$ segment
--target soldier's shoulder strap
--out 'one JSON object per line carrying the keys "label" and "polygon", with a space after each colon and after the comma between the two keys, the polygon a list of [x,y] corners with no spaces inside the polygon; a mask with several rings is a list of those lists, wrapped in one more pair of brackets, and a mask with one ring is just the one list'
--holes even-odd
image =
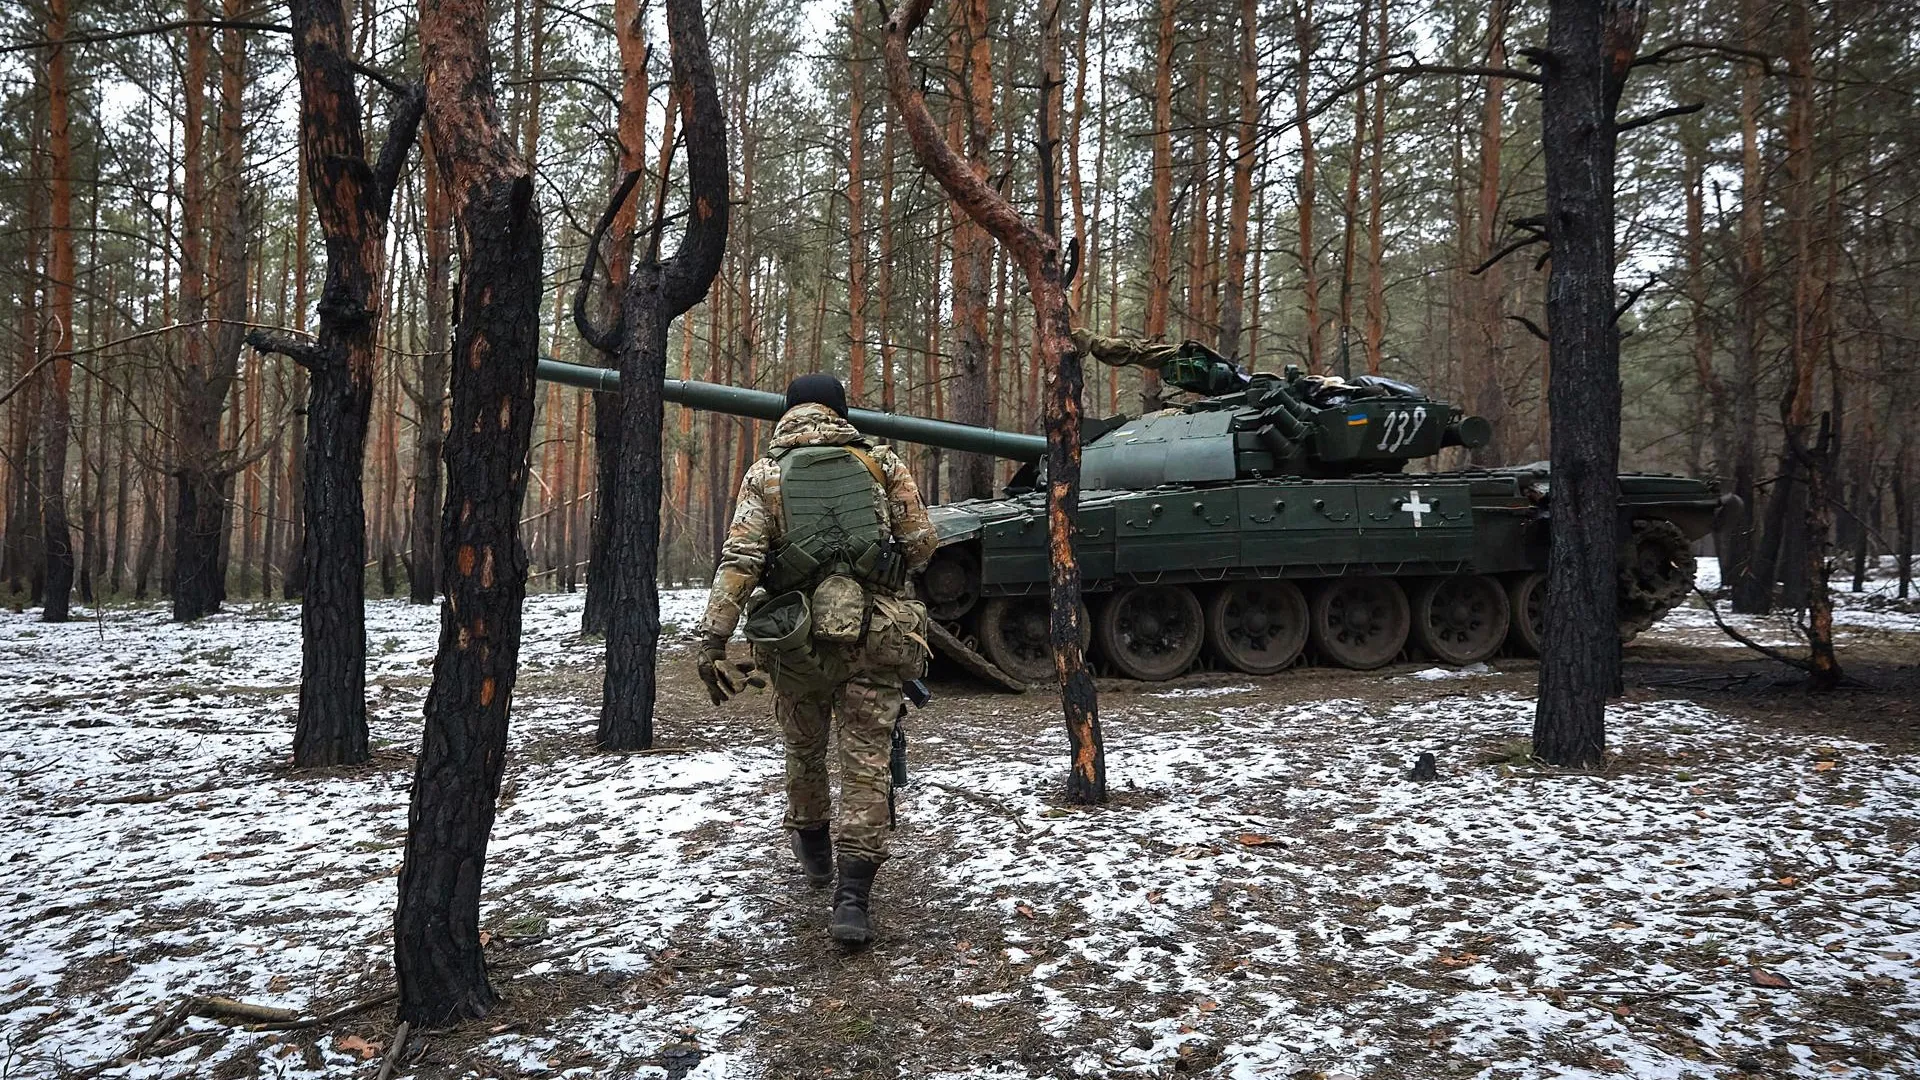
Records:
{"label": "soldier's shoulder strap", "polygon": [[872,475],[875,481],[883,490],[887,490],[889,486],[883,469],[871,454],[866,450],[858,446],[850,444],[842,447],[861,462]]}

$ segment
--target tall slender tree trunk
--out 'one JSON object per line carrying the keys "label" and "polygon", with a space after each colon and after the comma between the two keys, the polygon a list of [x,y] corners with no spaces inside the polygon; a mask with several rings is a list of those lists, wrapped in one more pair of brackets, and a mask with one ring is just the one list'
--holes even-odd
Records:
{"label": "tall slender tree trunk", "polygon": [[1306,343],[1306,360],[1309,373],[1318,374],[1323,370],[1323,330],[1319,304],[1319,279],[1314,229],[1316,186],[1316,156],[1309,115],[1309,98],[1312,70],[1311,62],[1317,42],[1312,13],[1312,0],[1296,0],[1294,18],[1297,58],[1295,69],[1296,123],[1300,152],[1296,206]]}
{"label": "tall slender tree trunk", "polygon": [[1104,758],[1094,683],[1080,648],[1080,574],[1073,543],[1079,493],[1081,361],[1073,339],[1059,233],[1059,165],[1057,140],[1062,118],[1061,93],[1060,0],[1044,0],[1042,11],[1042,90],[1039,128],[1041,217],[1038,227],[1021,217],[944,139],[927,106],[907,50],[910,37],[926,16],[931,0],[911,0],[891,14],[885,35],[888,88],[921,163],[963,210],[1001,242],[1026,272],[1035,315],[1034,363],[1047,366],[1046,427],[1048,442],[1048,512],[1050,631],[1070,748],[1069,797],[1079,802],[1102,802],[1106,797]]}
{"label": "tall slender tree trunk", "polygon": [[52,332],[49,344],[54,360],[44,387],[43,476],[41,483],[41,533],[46,566],[42,619],[47,622],[66,622],[76,568],[65,493],[68,445],[71,438],[71,404],[75,263],[72,223],[72,149],[69,120],[68,50],[64,42],[68,27],[68,0],[48,0],[47,37],[58,44],[51,46],[46,66],[49,95],[50,253],[47,268],[48,325]]}
{"label": "tall slender tree trunk", "polygon": [[1249,229],[1259,113],[1257,32],[1258,0],[1239,0],[1238,110],[1233,161],[1225,275],[1218,342],[1219,352],[1229,356],[1241,355],[1240,343],[1244,322]]}
{"label": "tall slender tree trunk", "polygon": [[1548,287],[1552,483],[1547,608],[1554,616],[1546,622],[1533,742],[1535,754],[1555,765],[1596,769],[1605,763],[1604,703],[1619,687],[1620,645],[1617,628],[1618,466],[1620,428],[1619,336],[1614,313],[1614,176],[1617,142],[1615,110],[1639,42],[1642,11],[1624,0],[1551,0],[1542,112],[1548,224],[1553,256]]}
{"label": "tall slender tree trunk", "polygon": [[614,588],[607,633],[606,671],[598,736],[602,748],[621,750],[647,749],[652,745],[659,626],[657,569],[662,487],[663,390],[670,324],[705,297],[722,264],[728,229],[730,199],[725,120],[717,92],[700,0],[665,0],[675,95],[682,106],[688,153],[688,226],[673,257],[658,259],[658,228],[632,271],[619,301],[615,329],[623,398],[621,439],[624,448],[618,478],[620,512],[614,523],[611,550]]}
{"label": "tall slender tree trunk", "polygon": [[395,958],[401,1018],[417,1026],[438,1026],[487,1014],[498,998],[487,982],[478,925],[480,891],[505,755],[508,714],[516,673],[528,558],[517,525],[526,490],[540,315],[541,233],[532,180],[497,112],[486,36],[489,23],[483,0],[421,0],[418,25],[426,76],[426,120],[457,224],[461,274],[452,352],[446,507],[442,515],[441,628],[414,779],[395,925]]}
{"label": "tall slender tree trunk", "polygon": [[[614,518],[617,514],[622,395],[595,392],[593,401],[594,421],[595,497],[589,532],[589,558],[587,591],[582,618],[582,633],[605,634],[614,575],[609,548]],[[647,161],[646,130],[650,89],[646,64],[648,49],[645,34],[646,4],[639,0],[618,0],[613,11],[622,76],[617,125],[620,147],[618,165],[621,176],[644,170]],[[638,205],[646,195],[642,183],[618,211],[610,229],[606,299],[602,306],[603,318],[610,313],[630,273],[638,216]],[[667,144],[672,142],[673,103],[669,102]],[[603,361],[611,365],[617,363],[617,357],[603,352]]]}
{"label": "tall slender tree trunk", "polygon": [[[1732,608],[1735,612],[1757,614],[1771,610],[1775,584],[1771,563],[1763,569],[1757,563],[1756,525],[1763,509],[1758,504],[1758,390],[1765,304],[1761,291],[1766,271],[1764,242],[1765,178],[1760,150],[1759,126],[1764,68],[1756,62],[1743,65],[1740,98],[1742,165],[1741,209],[1739,222],[1740,268],[1736,281],[1734,371],[1728,387],[1732,450],[1730,492],[1740,500],[1739,510],[1726,515],[1716,542],[1723,580],[1731,589]],[[1766,19],[1759,0],[1743,0],[1742,11],[1746,46],[1757,48]],[[1775,498],[1784,499],[1788,493],[1777,485],[1768,495],[1769,507]]]}
{"label": "tall slender tree trunk", "polygon": [[[1381,84],[1373,92],[1369,161],[1368,245],[1365,344],[1369,374],[1378,375],[1381,369],[1386,316],[1384,289],[1384,255],[1383,214],[1386,197],[1383,175],[1386,119],[1386,88]],[[1375,65],[1380,68],[1388,66],[1390,38],[1389,0],[1379,0],[1375,31],[1377,42]]]}
{"label": "tall slender tree trunk", "polygon": [[413,493],[410,522],[409,596],[414,603],[431,603],[437,594],[437,574],[442,560],[438,545],[438,523],[441,512],[442,473],[446,423],[445,416],[449,372],[448,337],[451,319],[449,308],[451,281],[451,221],[448,193],[434,153],[422,138],[424,245],[423,317],[426,324],[425,343],[419,365],[419,397],[413,461]]}
{"label": "tall slender tree trunk", "polygon": [[[288,600],[299,598],[304,591],[305,568],[305,481],[306,409],[296,409],[290,426],[286,484],[289,503],[287,515],[289,538],[282,566],[282,597]],[[310,213],[305,152],[303,145],[299,151],[300,168],[296,180],[296,198],[293,267],[293,328],[305,331],[307,323],[308,234]],[[304,368],[296,365],[290,373],[289,398],[298,402],[310,392]]]}
{"label": "tall slender tree trunk", "polygon": [[[1352,298],[1358,227],[1360,176],[1366,143],[1368,86],[1362,85],[1355,90],[1352,121],[1353,133],[1343,208],[1342,255],[1338,302],[1338,374],[1344,377],[1352,376]],[[1358,28],[1355,39],[1360,53],[1364,54],[1370,37],[1370,1],[1362,0],[1357,6]]]}
{"label": "tall slender tree trunk", "polygon": [[[1504,377],[1507,336],[1503,311],[1506,275],[1502,261],[1483,268],[1478,281],[1468,286],[1473,311],[1466,363],[1474,411],[1488,421],[1494,435],[1485,444],[1468,452],[1474,465],[1491,466],[1505,463],[1512,438],[1504,431],[1509,413]],[[1496,252],[1504,138],[1504,79],[1496,76],[1485,79],[1473,258],[1477,264],[1486,264]],[[1493,0],[1489,17],[1488,67],[1497,69],[1506,67],[1506,0]]]}
{"label": "tall slender tree trunk", "polygon": [[848,247],[848,308],[849,332],[847,397],[850,405],[864,405],[867,368],[866,316],[868,263],[866,247],[866,219],[863,176],[865,152],[865,108],[864,13],[867,5],[859,0],[851,0],[847,62],[849,85],[849,112],[847,165]]}
{"label": "tall slender tree trunk", "polygon": [[[1175,45],[1175,17],[1179,0],[1160,0],[1156,42],[1151,169],[1152,208],[1149,223],[1149,273],[1147,306],[1144,333],[1149,342],[1163,341],[1167,332],[1172,278],[1172,74]],[[1141,410],[1148,413],[1161,407],[1163,399],[1158,371],[1141,371]]]}
{"label": "tall slender tree trunk", "polygon": [[[989,424],[991,392],[988,347],[988,315],[992,270],[992,240],[980,225],[956,208],[952,265],[953,331],[951,420],[980,427]],[[983,181],[988,180],[988,152],[993,136],[994,87],[987,0],[956,0],[963,17],[965,38],[964,131],[970,166]],[[980,454],[954,452],[946,456],[951,499],[988,498],[992,493],[994,459]]]}
{"label": "tall slender tree trunk", "polygon": [[303,470],[305,526],[302,617],[302,678],[294,744],[294,762],[301,767],[348,764],[366,760],[368,751],[365,691],[364,574],[366,539],[363,487],[364,450],[373,393],[387,224],[395,184],[420,119],[421,100],[416,94],[400,106],[379,161],[368,163],[351,56],[347,53],[348,25],[343,0],[297,0],[292,6],[297,71],[300,83],[303,156],[328,252],[317,344],[254,332],[248,338],[256,348],[286,354],[305,366],[310,374]]}
{"label": "tall slender tree trunk", "polygon": [[[187,28],[185,84],[183,88],[183,136],[180,241],[180,320],[187,325],[176,396],[174,453],[175,485],[172,592],[174,620],[189,621],[218,610],[222,590],[218,575],[218,552],[221,545],[220,479],[217,470],[220,415],[228,386],[217,379],[208,359],[206,226],[209,202],[205,185],[210,163],[204,149],[206,107],[205,91],[211,60],[211,32],[202,25]],[[208,16],[205,0],[186,0],[186,19],[204,23]]]}

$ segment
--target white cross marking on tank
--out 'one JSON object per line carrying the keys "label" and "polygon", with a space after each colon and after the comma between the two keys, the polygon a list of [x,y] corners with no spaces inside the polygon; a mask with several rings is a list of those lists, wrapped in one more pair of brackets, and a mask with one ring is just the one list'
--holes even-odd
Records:
{"label": "white cross marking on tank", "polygon": [[1434,509],[1432,505],[1421,500],[1417,490],[1408,492],[1409,501],[1400,505],[1399,510],[1413,514],[1413,527],[1418,528],[1422,526],[1424,514]]}

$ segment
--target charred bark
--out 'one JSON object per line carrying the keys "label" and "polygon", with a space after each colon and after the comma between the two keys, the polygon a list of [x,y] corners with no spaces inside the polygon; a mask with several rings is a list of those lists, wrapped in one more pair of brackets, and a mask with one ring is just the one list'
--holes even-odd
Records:
{"label": "charred bark", "polygon": [[367,160],[348,41],[347,15],[342,0],[297,0],[292,6],[295,60],[301,88],[302,157],[327,248],[327,270],[319,305],[318,343],[286,341],[256,331],[248,337],[254,348],[286,354],[308,370],[308,400],[302,471],[304,520],[301,687],[293,750],[296,767],[357,763],[369,755],[365,699],[364,567],[365,563],[364,450],[372,398],[386,232],[394,187],[420,121],[425,99],[417,90],[402,101],[377,164]]}
{"label": "charred bark", "polygon": [[498,998],[487,982],[478,926],[480,889],[504,760],[509,705],[515,680],[528,559],[517,528],[526,485],[539,328],[541,231],[529,172],[504,129],[494,101],[485,5],[478,0],[421,0],[419,24],[427,83],[426,123],[455,208],[461,268],[452,351],[450,420],[446,444],[447,490],[441,521],[441,631],[415,775],[395,923],[395,964],[400,993],[400,1018],[418,1026],[439,1026],[488,1013]]}
{"label": "charred bark", "polygon": [[667,0],[666,9],[674,93],[683,111],[688,163],[688,226],[673,257],[657,259],[661,200],[657,200],[652,239],[621,291],[614,328],[621,375],[620,447],[613,488],[617,493],[608,550],[612,584],[608,608],[606,670],[597,740],[604,749],[646,749],[652,745],[659,628],[658,579],[662,484],[664,390],[669,324],[704,298],[721,265],[727,236],[730,198],[725,121],[717,92],[700,0]]}
{"label": "charred bark", "polygon": [[1620,430],[1619,335],[1615,320],[1613,210],[1616,143],[1615,109],[1639,41],[1641,11],[1631,3],[1552,0],[1541,121],[1546,166],[1548,227],[1553,255],[1548,291],[1553,484],[1548,576],[1548,610],[1534,730],[1534,754],[1555,765],[1594,769],[1604,764],[1604,704],[1619,686],[1620,645],[1617,632],[1618,464]]}

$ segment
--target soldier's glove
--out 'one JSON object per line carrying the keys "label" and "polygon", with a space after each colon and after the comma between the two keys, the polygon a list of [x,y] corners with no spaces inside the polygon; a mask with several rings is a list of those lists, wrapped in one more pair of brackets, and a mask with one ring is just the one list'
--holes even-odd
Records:
{"label": "soldier's glove", "polygon": [[749,687],[762,688],[768,684],[765,676],[750,662],[735,662],[728,659],[728,638],[715,636],[707,639],[703,645],[697,663],[697,671],[715,705],[721,705]]}

